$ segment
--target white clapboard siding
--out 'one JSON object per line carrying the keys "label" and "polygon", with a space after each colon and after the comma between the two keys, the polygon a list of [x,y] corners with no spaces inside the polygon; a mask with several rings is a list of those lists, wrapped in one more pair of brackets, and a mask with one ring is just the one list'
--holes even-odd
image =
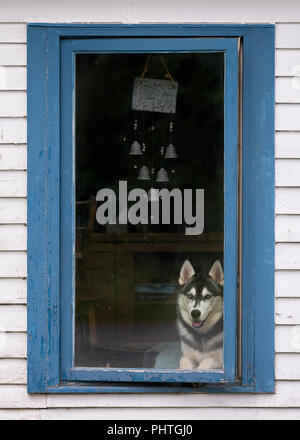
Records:
{"label": "white clapboard siding", "polygon": [[300,380],[300,353],[282,353],[276,354],[275,361],[275,376],[277,380]]}
{"label": "white clapboard siding", "polygon": [[278,49],[276,52],[276,65],[275,72],[277,76],[295,76],[299,75],[300,57],[300,50],[296,49],[292,50]]}
{"label": "white clapboard siding", "polygon": [[27,380],[26,367],[26,359],[0,359],[0,384],[26,384]]}
{"label": "white clapboard siding", "polygon": [[27,258],[26,252],[17,251],[15,252],[6,251],[8,252],[0,252],[0,278],[22,278],[27,276],[27,265],[26,256]]}
{"label": "white clapboard siding", "polygon": [[298,76],[277,78],[276,83],[276,103],[300,103],[300,68]]}
{"label": "white clapboard siding", "polygon": [[[277,325],[275,329],[275,349],[276,353],[300,353],[300,325]],[[299,370],[300,372],[300,367]]]}
{"label": "white clapboard siding", "polygon": [[300,104],[277,104],[275,110],[275,124],[276,130],[287,131],[300,131]]}
{"label": "white clapboard siding", "polygon": [[26,31],[26,24],[8,23],[0,23],[0,43],[26,43],[27,38]]}
{"label": "white clapboard siding", "polygon": [[300,269],[300,243],[277,243],[275,247],[275,268],[278,269],[290,269],[288,270],[295,269]]}
{"label": "white clapboard siding", "polygon": [[27,331],[27,318],[26,313],[27,313],[25,305],[0,305],[0,332],[23,332]]}
{"label": "white clapboard siding", "polygon": [[24,409],[26,410],[20,409],[2,409],[0,412],[0,420],[5,420],[7,421],[12,420],[16,420],[20,421],[25,420],[40,420],[41,410],[38,409],[34,410],[30,410]]}
{"label": "white clapboard siding", "polygon": [[228,3],[218,0],[203,3],[196,0],[186,2],[170,0],[149,2],[145,0],[133,1],[117,0],[110,2],[103,0],[99,1],[75,2],[70,8],[70,2],[65,0],[54,3],[50,1],[38,2],[26,0],[26,7],[21,8],[19,0],[10,0],[9,5],[1,14],[1,21],[6,22],[111,22],[137,23],[162,22],[183,22],[244,23],[251,22],[256,23],[295,22],[300,14],[300,7],[298,2],[294,0],[286,0],[284,4],[279,0],[254,0],[247,2],[232,0]]}
{"label": "white clapboard siding", "polygon": [[0,43],[0,65],[5,66],[24,66],[26,65],[27,55],[27,49],[25,44],[12,44]]}
{"label": "white clapboard siding", "polygon": [[[104,0],[96,1],[88,1],[88,5],[80,2],[75,2],[72,6],[64,0],[54,5],[51,1],[38,2],[26,1],[26,7],[20,7],[19,0],[9,0],[9,7],[5,7],[5,11],[1,10],[1,21],[10,23],[25,22],[75,22],[79,23],[86,22],[96,22],[100,23],[109,22],[128,22],[129,7],[130,3],[126,0],[118,0],[108,3]],[[174,10],[174,4],[172,2],[165,12],[168,18],[163,21],[172,21],[171,6],[173,4],[173,12]],[[137,9],[138,1],[134,5],[133,10]],[[146,2],[144,8],[149,9]],[[180,19],[176,21],[182,21]]]}
{"label": "white clapboard siding", "polygon": [[276,297],[300,297],[300,271],[294,270],[290,271],[286,270],[277,270],[275,273],[275,287]]}
{"label": "white clapboard siding", "polygon": [[[128,409],[126,408],[101,408],[101,410],[94,408],[53,409],[41,410],[41,420],[111,420],[118,424],[118,420],[175,420],[187,420],[186,425],[188,425],[188,420],[261,420],[300,420],[300,409],[296,408],[223,408],[216,407],[212,408],[171,408],[152,408],[150,409],[137,407]],[[7,417],[14,421],[15,414],[12,409],[12,415],[8,413]],[[155,438],[155,430],[153,436]]]}
{"label": "white clapboard siding", "polygon": [[280,23],[276,25],[276,48],[285,48],[290,49],[295,48],[300,49],[300,23]]}
{"label": "white clapboard siding", "polygon": [[27,141],[27,122],[26,118],[0,118],[0,144],[11,144],[9,143],[25,144]]}
{"label": "white clapboard siding", "polygon": [[27,193],[27,173],[24,171],[0,171],[0,197],[26,197]]}
{"label": "white clapboard siding", "polygon": [[277,381],[274,394],[262,394],[258,395],[252,394],[237,394],[233,395],[227,394],[210,394],[203,393],[188,395],[181,394],[174,396],[169,396],[166,394],[154,395],[156,394],[138,394],[129,396],[124,394],[114,395],[100,395],[94,394],[72,395],[48,395],[47,400],[47,406],[60,408],[85,407],[99,407],[103,408],[112,407],[126,408],[135,407],[148,407],[152,408],[157,407],[162,408],[167,406],[171,408],[182,407],[224,407],[228,406],[235,407],[282,407],[286,406],[293,407],[300,407],[300,381],[294,381]]}
{"label": "white clapboard siding", "polygon": [[128,12],[127,21],[132,23],[145,22],[188,22],[245,22],[246,19],[249,22],[268,22],[284,20],[285,21],[290,21],[290,15],[287,8],[284,9],[280,8],[280,15],[269,1],[259,3],[259,1],[255,0],[250,3],[241,2],[234,0],[230,2],[230,7],[224,7],[224,3],[220,0],[212,2],[210,6],[205,7],[197,1],[193,1],[182,3],[178,8],[178,2],[176,8],[171,0],[160,3],[157,0],[153,5],[144,0],[142,1],[137,1],[132,4],[128,3]]}
{"label": "white clapboard siding", "polygon": [[25,91],[0,91],[0,117],[22,117],[26,116],[27,112],[27,97]]}
{"label": "white clapboard siding", "polygon": [[1,385],[0,400],[0,408],[7,408],[11,409],[16,408],[46,408],[46,395],[31,395],[27,393],[27,389],[26,385]]}
{"label": "white clapboard siding", "polygon": [[25,170],[27,167],[27,145],[22,145],[0,144],[0,170]]}
{"label": "white clapboard siding", "polygon": [[0,278],[0,304],[26,304],[27,294],[27,283],[26,279],[20,278]]}
{"label": "white clapboard siding", "polygon": [[[296,187],[300,186],[300,160],[294,159],[277,159],[275,166],[276,171],[275,180],[277,187]],[[299,116],[300,119],[300,113]]]}
{"label": "white clapboard siding", "polygon": [[300,298],[277,298],[275,304],[275,323],[283,325],[291,325],[300,324]]}
{"label": "white clapboard siding", "polygon": [[15,67],[7,66],[9,67],[0,66],[0,90],[26,90],[27,84],[27,74],[26,67]]}
{"label": "white clapboard siding", "polygon": [[25,225],[0,225],[0,251],[9,250],[27,250],[27,229]]}
{"label": "white clapboard siding", "polygon": [[22,223],[26,223],[27,219],[27,202],[26,198],[8,198],[0,198],[0,224]]}
{"label": "white clapboard siding", "polygon": [[13,332],[7,332],[0,331],[0,358],[14,358],[25,359],[27,356],[27,335],[25,332],[21,333]]}
{"label": "white clapboard siding", "polygon": [[[276,158],[300,158],[300,132],[277,132],[276,135],[275,140]],[[300,102],[300,98],[299,100],[298,102]]]}
{"label": "white clapboard siding", "polygon": [[[275,238],[277,242],[300,242],[300,215],[289,216],[287,215],[277,215],[275,221]],[[0,233],[1,235],[1,228]]]}
{"label": "white clapboard siding", "polygon": [[[293,188],[289,188],[279,187],[281,188],[276,188],[275,193],[275,210],[276,214],[300,214],[300,188],[295,187]],[[279,179],[278,172],[278,168],[276,173]]]}

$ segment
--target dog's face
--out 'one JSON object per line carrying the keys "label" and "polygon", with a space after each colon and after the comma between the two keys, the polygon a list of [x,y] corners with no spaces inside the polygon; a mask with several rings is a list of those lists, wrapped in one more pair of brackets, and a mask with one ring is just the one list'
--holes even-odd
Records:
{"label": "dog's face", "polygon": [[186,260],[183,265],[180,274],[179,280],[178,299],[179,311],[183,320],[195,329],[203,329],[204,330],[214,324],[223,314],[223,289],[224,279],[222,267],[219,261],[216,261],[211,268],[208,275],[200,274],[195,276],[195,272],[190,262]]}

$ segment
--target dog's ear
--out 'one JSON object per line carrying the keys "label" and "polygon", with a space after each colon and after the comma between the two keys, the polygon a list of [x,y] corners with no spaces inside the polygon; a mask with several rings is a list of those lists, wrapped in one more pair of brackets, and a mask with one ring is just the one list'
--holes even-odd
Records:
{"label": "dog's ear", "polygon": [[216,260],[212,266],[210,270],[209,275],[216,283],[222,286],[224,285],[224,275],[222,267],[220,262],[218,261],[220,260]]}
{"label": "dog's ear", "polygon": [[180,272],[180,276],[178,281],[180,285],[184,285],[195,273],[195,272],[192,265],[189,260],[185,260]]}

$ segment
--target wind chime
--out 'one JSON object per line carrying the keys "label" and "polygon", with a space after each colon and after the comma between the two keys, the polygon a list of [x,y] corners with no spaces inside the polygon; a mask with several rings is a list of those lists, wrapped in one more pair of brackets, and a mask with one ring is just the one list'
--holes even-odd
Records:
{"label": "wind chime", "polygon": [[[132,101],[132,109],[135,115],[133,127],[134,139],[129,151],[129,155],[135,157],[139,157],[143,159],[143,164],[138,171],[137,180],[161,183],[166,183],[170,181],[166,165],[169,159],[177,159],[178,157],[173,141],[174,124],[171,115],[176,113],[176,104],[178,85],[174,80],[170,73],[164,60],[160,54],[159,56],[160,60],[166,71],[165,79],[160,79],[144,78],[146,73],[149,69],[150,54],[146,61],[141,77],[134,79]],[[154,117],[155,113],[164,113],[170,115],[168,124],[169,142],[166,148],[161,142],[160,149],[160,165],[156,166],[155,161],[155,149],[153,133],[155,129],[154,122]],[[146,143],[146,132],[151,130],[151,155],[147,154],[149,149]],[[145,118],[145,112],[151,112],[151,122],[150,129],[146,130]],[[143,115],[139,119],[142,126],[140,131],[139,128],[138,116]],[[147,160],[148,156],[151,156],[151,168]],[[138,136],[141,132],[141,138],[139,143]],[[135,162],[134,168],[139,168]],[[173,168],[172,172],[174,175],[175,171]]]}

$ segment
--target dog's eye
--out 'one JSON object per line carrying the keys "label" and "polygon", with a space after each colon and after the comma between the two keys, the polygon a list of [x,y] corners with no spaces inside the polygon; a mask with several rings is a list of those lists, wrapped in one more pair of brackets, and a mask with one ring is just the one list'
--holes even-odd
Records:
{"label": "dog's eye", "polygon": [[213,295],[209,294],[205,296],[205,300],[210,299],[213,297],[211,296]]}
{"label": "dog's eye", "polygon": [[192,294],[188,294],[187,297],[190,301],[191,300],[193,299],[193,295]]}

